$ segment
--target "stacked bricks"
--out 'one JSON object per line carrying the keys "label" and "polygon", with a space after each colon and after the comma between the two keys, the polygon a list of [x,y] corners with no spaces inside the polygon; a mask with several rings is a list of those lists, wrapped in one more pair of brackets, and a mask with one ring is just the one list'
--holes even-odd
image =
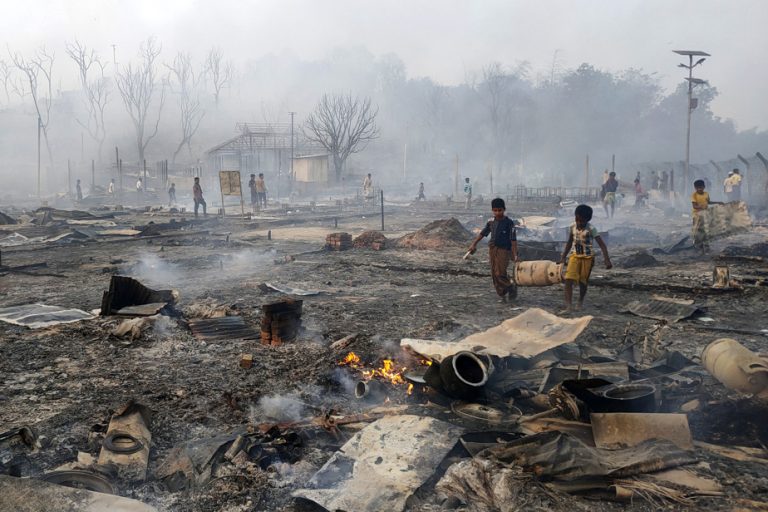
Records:
{"label": "stacked bricks", "polygon": [[351,235],[347,233],[334,233],[327,235],[325,249],[339,251],[351,249],[353,245]]}
{"label": "stacked bricks", "polygon": [[262,307],[261,334],[261,341],[262,345],[266,345],[277,346],[283,343],[295,340],[301,326],[302,300],[287,299],[282,301],[264,305]]}

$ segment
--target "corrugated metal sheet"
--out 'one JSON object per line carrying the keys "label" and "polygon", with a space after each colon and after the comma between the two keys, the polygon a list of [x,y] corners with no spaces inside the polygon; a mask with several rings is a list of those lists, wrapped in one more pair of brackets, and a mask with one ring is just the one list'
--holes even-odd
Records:
{"label": "corrugated metal sheet", "polygon": [[240,339],[249,340],[258,340],[261,334],[246,324],[241,316],[226,316],[224,317],[205,319],[194,319],[189,321],[189,326],[194,336],[199,340],[214,341],[220,341]]}
{"label": "corrugated metal sheet", "polygon": [[649,301],[633,301],[623,307],[619,312],[628,312],[642,317],[665,321],[672,323],[692,316],[702,310],[694,305],[687,305],[664,301],[651,300]]}

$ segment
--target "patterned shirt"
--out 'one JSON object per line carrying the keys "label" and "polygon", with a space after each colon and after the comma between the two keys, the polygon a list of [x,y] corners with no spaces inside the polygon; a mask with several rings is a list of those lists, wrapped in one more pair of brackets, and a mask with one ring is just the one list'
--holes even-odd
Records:
{"label": "patterned shirt", "polygon": [[573,240],[574,256],[585,258],[594,256],[593,245],[594,239],[599,236],[597,229],[588,222],[583,229],[579,229],[575,223],[573,223],[570,229]]}
{"label": "patterned shirt", "polygon": [[488,222],[480,234],[484,237],[491,234],[489,245],[500,249],[511,250],[512,242],[516,240],[516,230],[514,225],[514,221],[505,216],[500,220],[496,220],[495,218]]}

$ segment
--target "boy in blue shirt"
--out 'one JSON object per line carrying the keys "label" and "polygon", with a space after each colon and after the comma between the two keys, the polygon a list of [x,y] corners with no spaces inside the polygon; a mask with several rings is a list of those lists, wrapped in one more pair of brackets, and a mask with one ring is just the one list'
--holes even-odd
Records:
{"label": "boy in blue shirt", "polygon": [[510,260],[517,261],[518,257],[517,249],[516,230],[513,221],[505,215],[505,204],[502,198],[494,198],[491,205],[494,218],[490,220],[472,243],[469,249],[470,253],[476,252],[478,242],[490,234],[489,247],[490,262],[493,282],[496,291],[503,302],[517,297],[517,285],[509,279],[507,271]]}

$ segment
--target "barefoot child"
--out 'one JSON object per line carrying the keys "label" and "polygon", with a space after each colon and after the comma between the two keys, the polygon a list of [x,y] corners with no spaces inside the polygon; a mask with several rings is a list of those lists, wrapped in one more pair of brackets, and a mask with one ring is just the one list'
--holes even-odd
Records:
{"label": "barefoot child", "polygon": [[502,198],[494,198],[491,205],[494,218],[489,222],[472,243],[469,249],[470,254],[476,251],[478,242],[490,234],[489,249],[490,262],[493,282],[496,291],[503,301],[516,298],[517,294],[516,284],[509,280],[507,271],[510,260],[517,261],[517,243],[514,222],[505,215],[505,204]]}
{"label": "barefoot child", "polygon": [[568,260],[565,278],[565,312],[570,313],[573,308],[572,304],[573,288],[575,283],[579,282],[579,298],[576,309],[581,309],[587,291],[588,281],[594,262],[593,242],[598,243],[603,255],[606,269],[612,268],[606,245],[599,235],[597,230],[588,222],[592,219],[593,209],[587,205],[581,204],[575,208],[575,222],[571,225],[569,237],[560,262],[564,263],[573,246],[574,251]]}

